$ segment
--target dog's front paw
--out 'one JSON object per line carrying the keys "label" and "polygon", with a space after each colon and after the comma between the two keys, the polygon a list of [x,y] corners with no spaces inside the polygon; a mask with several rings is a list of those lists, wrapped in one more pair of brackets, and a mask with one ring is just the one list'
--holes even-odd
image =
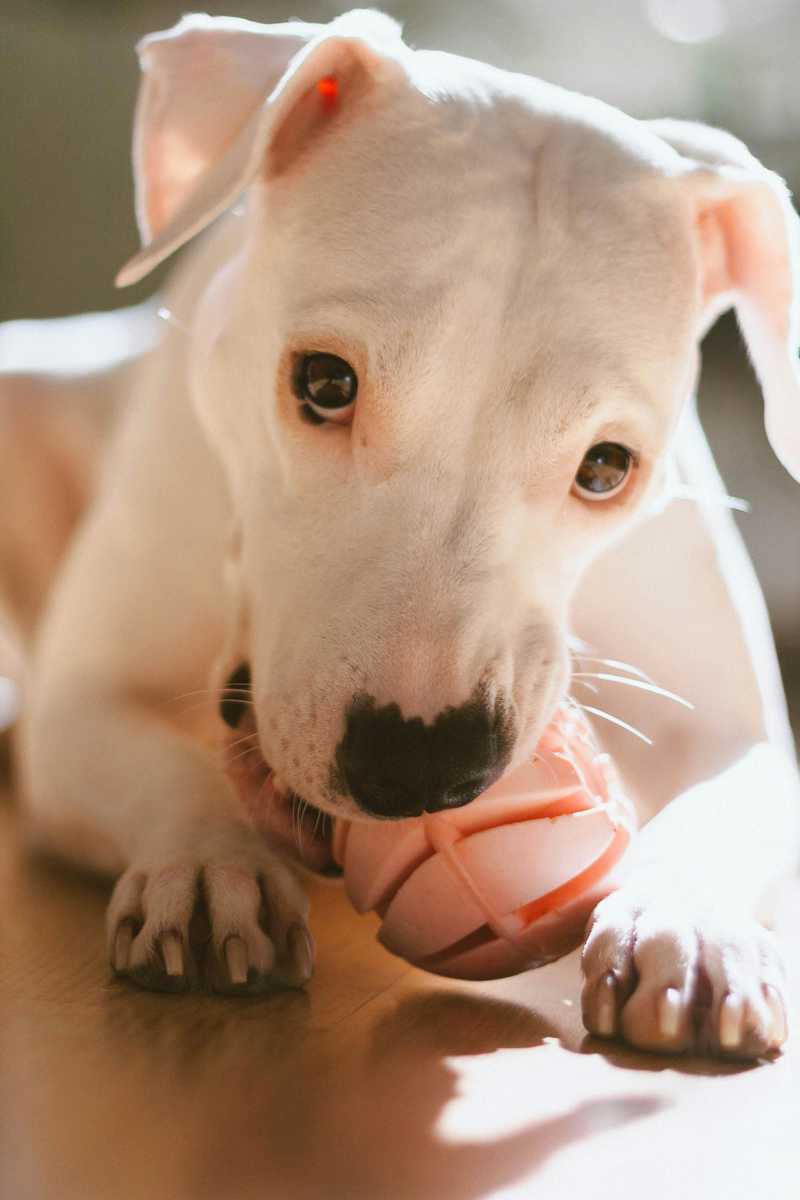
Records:
{"label": "dog's front paw", "polygon": [[624,887],[603,900],[594,911],[581,958],[585,979],[582,998],[584,1024],[594,1036],[622,1038],[640,1049],[669,1053],[698,1052],[739,1059],[753,1059],[779,1047],[786,1039],[785,973],[775,936],[751,918],[718,915],[714,910],[699,911],[676,904],[668,896],[644,896]]}
{"label": "dog's front paw", "polygon": [[184,991],[205,986],[215,991],[236,994],[255,994],[280,986],[300,987],[310,978],[315,948],[307,925],[308,901],[292,870],[250,831],[233,827],[189,839],[161,853],[157,860],[134,864],[118,879],[107,912],[107,941],[113,971],[146,988],[161,991]]}

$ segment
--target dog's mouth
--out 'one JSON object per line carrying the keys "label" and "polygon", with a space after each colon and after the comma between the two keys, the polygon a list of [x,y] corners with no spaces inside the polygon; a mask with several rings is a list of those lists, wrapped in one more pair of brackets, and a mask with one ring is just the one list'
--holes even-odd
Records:
{"label": "dog's mouth", "polygon": [[315,807],[291,790],[282,794],[272,784],[273,800],[266,818],[266,829],[273,840],[281,844],[287,851],[300,858],[301,862],[314,871],[328,875],[341,875],[341,869],[334,860],[332,850],[333,830],[334,822],[330,815]]}
{"label": "dog's mouth", "polygon": [[310,804],[290,788],[279,787],[273,770],[263,757],[251,711],[237,723],[237,735],[225,745],[225,764],[228,776],[234,783],[243,805],[255,826],[270,842],[286,851],[311,870],[328,875],[342,874],[332,854],[333,820],[331,816]]}

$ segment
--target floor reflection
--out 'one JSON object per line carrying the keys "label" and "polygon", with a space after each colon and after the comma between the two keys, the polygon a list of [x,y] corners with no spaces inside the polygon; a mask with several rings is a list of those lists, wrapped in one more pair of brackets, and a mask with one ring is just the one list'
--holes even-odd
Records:
{"label": "floor reflection", "polygon": [[[228,1200],[275,1197],[279,1200],[471,1200],[501,1191],[505,1195],[552,1195],[552,1179],[580,1187],[613,1181],[613,1167],[622,1147],[640,1195],[653,1149],[679,1139],[684,1163],[709,1154],[720,1169],[732,1139],[759,1137],[761,1166],[797,1153],[787,1131],[793,1096],[792,1056],[762,1071],[689,1076],[678,1063],[603,1046],[603,1053],[587,1053],[576,1004],[578,979],[576,955],[531,975],[480,985],[435,979],[392,958],[375,942],[373,925],[353,914],[340,890],[324,887],[313,895],[313,922],[321,957],[309,989],[250,1000],[145,993],[111,980],[104,960],[102,925],[107,889],[23,855],[12,809],[0,805],[0,1196],[12,1200]],[[756,1135],[752,1111],[765,1114]],[[723,1117],[706,1126],[709,1111]]]}

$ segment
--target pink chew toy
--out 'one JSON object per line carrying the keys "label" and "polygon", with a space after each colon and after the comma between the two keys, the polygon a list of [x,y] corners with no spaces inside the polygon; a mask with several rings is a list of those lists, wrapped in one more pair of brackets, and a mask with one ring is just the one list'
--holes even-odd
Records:
{"label": "pink chew toy", "polygon": [[383,919],[377,936],[388,950],[433,973],[465,979],[501,978],[547,963],[571,951],[580,941],[593,906],[617,886],[634,826],[633,812],[622,792],[609,755],[598,751],[590,726],[579,709],[562,702],[530,761],[504,775],[476,800],[464,807],[396,821],[335,822],[332,854],[343,870],[347,893],[358,912],[376,911]]}

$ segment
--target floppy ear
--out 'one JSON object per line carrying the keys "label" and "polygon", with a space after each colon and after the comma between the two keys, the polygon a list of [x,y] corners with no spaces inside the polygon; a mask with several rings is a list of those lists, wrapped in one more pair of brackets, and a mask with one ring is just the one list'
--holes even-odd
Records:
{"label": "floppy ear", "polygon": [[720,130],[693,123],[669,120],[648,122],[649,127],[688,160],[680,180],[690,190],[695,214],[705,330],[723,310],[734,304],[739,324],[764,395],[766,432],[774,451],[787,470],[800,482],[800,362],[797,355],[800,338],[800,223],[782,179],[761,165],[738,139]]}
{"label": "floppy ear", "polygon": [[183,18],[173,29],[147,36],[137,46],[143,74],[134,125],[133,154],[137,217],[143,248],[117,275],[118,287],[136,282],[234,203],[264,165],[268,175],[284,172],[307,145],[341,118],[380,76],[392,70],[403,47],[396,22],[380,13],[358,9],[324,26],[293,22],[269,26],[247,21],[194,14]]}

